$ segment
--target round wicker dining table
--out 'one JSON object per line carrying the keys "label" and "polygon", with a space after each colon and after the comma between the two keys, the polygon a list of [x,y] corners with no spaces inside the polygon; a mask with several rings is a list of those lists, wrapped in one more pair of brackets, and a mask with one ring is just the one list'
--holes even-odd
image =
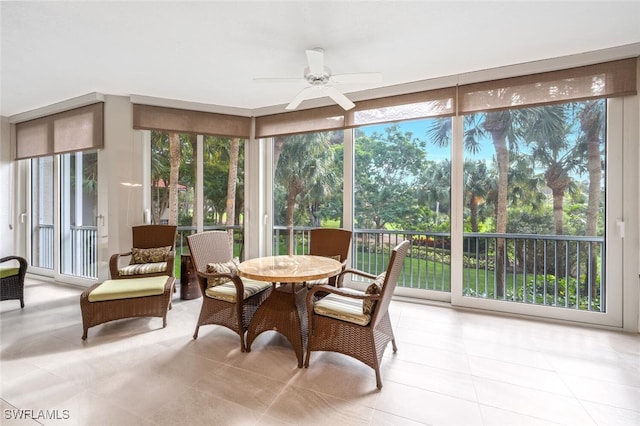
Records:
{"label": "round wicker dining table", "polygon": [[250,351],[251,345],[257,336],[263,332],[272,330],[280,333],[285,336],[292,346],[296,354],[299,369],[303,364],[303,358],[307,340],[308,332],[305,296],[307,292],[306,282],[334,276],[340,274],[343,265],[338,261],[329,257],[309,255],[282,255],[257,258],[244,261],[238,266],[238,275],[242,277],[262,281],[272,282],[274,288],[270,295],[260,306],[255,313],[249,325],[247,333],[247,351]]}

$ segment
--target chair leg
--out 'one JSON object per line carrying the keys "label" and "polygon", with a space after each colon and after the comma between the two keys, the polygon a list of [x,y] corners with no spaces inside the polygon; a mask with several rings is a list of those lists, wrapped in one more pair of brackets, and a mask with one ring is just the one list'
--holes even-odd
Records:
{"label": "chair leg", "polygon": [[22,308],[24,308],[24,302],[23,298],[20,298],[21,309]]}
{"label": "chair leg", "polygon": [[380,368],[376,368],[375,371],[376,377],[376,381],[377,389],[381,390],[382,388],[382,383],[380,374],[379,369]]}
{"label": "chair leg", "polygon": [[197,326],[196,327],[193,337],[194,340],[197,339],[199,330],[199,325]]}
{"label": "chair leg", "polygon": [[397,346],[395,340],[395,338],[392,338],[391,342],[392,342],[393,353],[396,353],[397,351]]}
{"label": "chair leg", "polygon": [[239,332],[240,338],[241,352],[249,352],[249,350],[247,350],[247,348],[245,344],[244,335],[240,333]]}

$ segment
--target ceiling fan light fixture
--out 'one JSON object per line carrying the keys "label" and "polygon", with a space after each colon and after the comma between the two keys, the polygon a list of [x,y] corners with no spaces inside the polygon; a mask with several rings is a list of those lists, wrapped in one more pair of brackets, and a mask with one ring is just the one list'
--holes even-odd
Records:
{"label": "ceiling fan light fixture", "polygon": [[[383,80],[380,73],[358,73],[333,75],[331,71],[324,63],[324,50],[320,48],[306,50],[307,62],[307,66],[304,70],[304,76],[302,80],[307,82],[309,86],[299,91],[296,95],[285,108],[287,110],[294,110],[305,100],[319,97],[317,90],[321,90],[321,94],[329,97],[345,110],[349,110],[355,107],[355,104],[336,88],[332,84],[350,83],[354,84],[361,83],[377,83]],[[256,80],[263,81],[284,82],[291,79],[258,79]]]}

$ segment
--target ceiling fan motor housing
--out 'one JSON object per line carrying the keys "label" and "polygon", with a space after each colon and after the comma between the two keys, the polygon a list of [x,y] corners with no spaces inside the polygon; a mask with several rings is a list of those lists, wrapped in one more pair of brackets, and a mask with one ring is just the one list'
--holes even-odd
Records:
{"label": "ceiling fan motor housing", "polygon": [[323,67],[323,73],[319,75],[313,74],[307,66],[306,66],[304,76],[305,80],[311,85],[316,86],[321,85],[325,85],[329,83],[331,75],[331,70],[327,67]]}

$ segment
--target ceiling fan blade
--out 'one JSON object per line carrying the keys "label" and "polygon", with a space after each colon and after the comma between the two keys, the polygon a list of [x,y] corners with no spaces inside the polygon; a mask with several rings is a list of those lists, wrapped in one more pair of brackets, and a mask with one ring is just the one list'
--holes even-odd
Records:
{"label": "ceiling fan blade", "polygon": [[371,72],[367,73],[356,73],[342,74],[332,75],[329,80],[333,83],[337,83],[341,84],[346,83],[377,83],[382,82],[382,74],[378,72]]}
{"label": "ceiling fan blade", "polygon": [[299,78],[293,77],[289,78],[285,77],[281,78],[271,78],[265,77],[267,78],[255,78],[252,80],[256,83],[288,83],[286,84],[293,83],[304,83],[307,81],[303,78]]}
{"label": "ceiling fan blade", "polygon": [[306,50],[307,60],[310,73],[316,76],[322,76],[324,73],[324,52],[322,49],[316,48],[318,49]]}
{"label": "ceiling fan blade", "polygon": [[295,110],[299,106],[302,101],[315,97],[313,91],[317,88],[310,86],[301,90],[285,108],[287,110]]}
{"label": "ceiling fan blade", "polygon": [[324,93],[333,99],[337,103],[345,110],[352,109],[356,105],[333,86],[324,86],[323,89]]}

